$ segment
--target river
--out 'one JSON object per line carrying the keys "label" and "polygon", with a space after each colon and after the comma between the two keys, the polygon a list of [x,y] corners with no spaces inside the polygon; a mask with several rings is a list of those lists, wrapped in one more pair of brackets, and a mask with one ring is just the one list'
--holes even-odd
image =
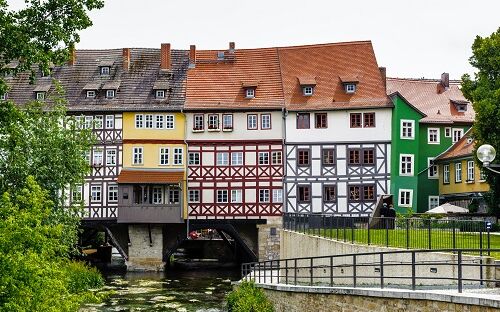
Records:
{"label": "river", "polygon": [[164,273],[139,273],[105,274],[106,285],[100,292],[110,292],[109,298],[99,304],[88,304],[81,308],[79,312],[118,311],[166,311],[189,312],[212,312],[223,311],[224,296],[232,289],[231,281],[239,280],[240,272],[236,270],[193,270],[189,271],[168,271]]}

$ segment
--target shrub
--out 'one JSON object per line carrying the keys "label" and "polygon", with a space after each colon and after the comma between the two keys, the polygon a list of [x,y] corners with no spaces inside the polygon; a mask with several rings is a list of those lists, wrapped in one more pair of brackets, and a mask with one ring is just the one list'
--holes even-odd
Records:
{"label": "shrub", "polygon": [[233,312],[273,312],[274,308],[272,304],[266,297],[262,289],[256,287],[254,283],[252,282],[243,281],[236,289],[229,293],[226,299],[228,306],[228,311]]}
{"label": "shrub", "polygon": [[97,269],[93,268],[82,262],[71,261],[67,263],[64,269],[67,280],[67,288],[70,293],[75,294],[87,291],[89,289],[96,289],[102,287],[104,284],[103,278]]}

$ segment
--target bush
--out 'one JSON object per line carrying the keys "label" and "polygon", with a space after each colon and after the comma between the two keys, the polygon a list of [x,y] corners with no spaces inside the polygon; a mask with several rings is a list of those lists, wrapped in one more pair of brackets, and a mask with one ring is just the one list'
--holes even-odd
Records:
{"label": "bush", "polygon": [[274,308],[272,304],[266,297],[262,289],[256,287],[254,283],[252,282],[243,281],[236,289],[229,293],[226,299],[228,306],[228,311],[233,312],[273,312]]}
{"label": "bush", "polygon": [[86,291],[89,289],[95,289],[100,288],[104,285],[104,281],[101,275],[97,269],[93,268],[82,262],[70,261],[64,269],[67,280],[67,288],[70,293],[75,294],[81,293]]}

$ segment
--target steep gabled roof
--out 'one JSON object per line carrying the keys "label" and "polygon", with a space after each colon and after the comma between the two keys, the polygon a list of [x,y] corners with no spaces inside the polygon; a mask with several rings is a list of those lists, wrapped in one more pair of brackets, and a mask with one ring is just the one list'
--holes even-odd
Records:
{"label": "steep gabled roof", "polygon": [[[338,43],[278,48],[283,84],[284,95],[286,108],[290,110],[318,110],[364,108],[392,107],[392,103],[385,93],[385,83],[378,67],[372,45],[370,41]],[[313,96],[304,96],[302,90],[300,82],[303,77],[314,78],[315,84]],[[356,93],[352,94],[346,94],[343,84],[348,80],[357,83]]]}
{"label": "steep gabled roof", "polygon": [[[226,109],[247,109],[258,108],[281,109],[283,105],[283,97],[277,49],[273,48],[263,48],[259,49],[236,49],[233,54],[225,53],[226,60],[219,60],[217,54],[224,51],[208,50],[196,50],[196,63],[194,68],[188,70],[185,109],[201,109],[205,108]],[[245,98],[245,87],[255,87],[255,97],[250,99]]]}
{"label": "steep gabled roof", "polygon": [[475,142],[471,135],[471,128],[462,136],[462,138],[454,144],[448,149],[437,157],[436,156],[435,161],[441,161],[466,157],[472,156],[474,148]]}
{"label": "steep gabled roof", "polygon": [[449,87],[445,89],[441,84],[441,80],[437,79],[418,79],[396,78],[387,78],[387,94],[398,92],[413,106],[422,112],[426,115],[420,122],[427,123],[442,123],[446,124],[459,123],[472,123],[474,119],[474,111],[472,105],[469,103],[466,112],[458,112],[455,108],[455,103],[468,103],[464,97],[460,89],[460,83],[457,81],[449,81]]}

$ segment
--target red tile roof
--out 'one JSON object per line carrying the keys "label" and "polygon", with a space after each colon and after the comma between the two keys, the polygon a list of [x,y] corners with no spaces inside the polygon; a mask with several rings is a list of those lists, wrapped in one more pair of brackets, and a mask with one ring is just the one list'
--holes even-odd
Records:
{"label": "red tile roof", "polygon": [[453,145],[447,150],[437,157],[436,160],[445,160],[465,157],[472,156],[474,148],[475,142],[471,136],[471,129],[465,134],[464,134],[462,138]]}
{"label": "red tile roof", "polygon": [[119,174],[117,182],[120,183],[138,183],[159,184],[174,183],[178,183],[182,181],[184,177],[184,171],[148,170],[131,170],[123,169]]}
{"label": "red tile roof", "polygon": [[[374,52],[370,41],[338,43],[278,48],[286,107],[290,110],[316,110],[362,108],[367,107],[391,107],[392,103],[386,95],[383,78],[378,67]],[[299,81],[302,77],[315,77],[316,84],[313,96],[304,96]],[[347,94],[341,79],[359,81],[356,92],[352,94]]]}
{"label": "red tile roof", "polygon": [[387,78],[387,94],[398,92],[402,95],[415,107],[426,115],[421,121],[425,123],[445,123],[449,124],[456,123],[472,123],[475,115],[472,105],[469,103],[466,112],[462,113],[457,111],[453,102],[460,102],[464,101],[468,103],[464,97],[459,87],[460,83],[457,81],[449,81],[449,88],[445,90],[442,86],[439,79],[416,79],[394,78]]}

